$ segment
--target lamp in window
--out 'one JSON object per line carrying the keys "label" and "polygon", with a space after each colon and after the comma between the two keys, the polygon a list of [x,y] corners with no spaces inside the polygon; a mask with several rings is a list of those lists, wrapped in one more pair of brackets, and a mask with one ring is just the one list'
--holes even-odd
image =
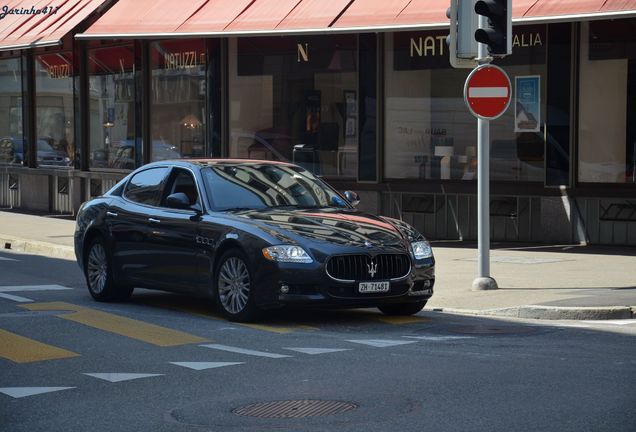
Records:
{"label": "lamp in window", "polygon": [[202,126],[202,125],[201,121],[194,115],[190,114],[184,117],[184,118],[180,120],[180,124],[184,127],[188,129],[196,129]]}
{"label": "lamp in window", "polygon": [[114,108],[107,108],[104,118],[103,127],[106,128],[110,128],[114,126]]}

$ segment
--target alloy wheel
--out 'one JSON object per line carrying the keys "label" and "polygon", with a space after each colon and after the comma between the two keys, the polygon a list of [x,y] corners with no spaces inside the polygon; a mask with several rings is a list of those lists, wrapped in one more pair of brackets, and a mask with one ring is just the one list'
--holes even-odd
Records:
{"label": "alloy wheel", "polygon": [[108,265],[106,252],[104,246],[100,243],[94,243],[88,256],[87,269],[87,277],[90,288],[96,294],[101,294],[106,286],[108,275]]}
{"label": "alloy wheel", "polygon": [[218,288],[219,298],[226,311],[233,314],[237,314],[244,310],[249,300],[250,286],[250,281],[249,272],[247,266],[243,260],[237,257],[229,257],[223,264],[218,274]]}

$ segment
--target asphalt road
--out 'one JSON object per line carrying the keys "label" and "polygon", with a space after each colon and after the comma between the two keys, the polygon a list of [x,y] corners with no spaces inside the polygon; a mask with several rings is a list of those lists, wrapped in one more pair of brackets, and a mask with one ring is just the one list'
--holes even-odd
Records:
{"label": "asphalt road", "polygon": [[[430,312],[403,319],[388,318],[373,310],[351,311],[294,311],[275,314],[258,325],[240,325],[220,319],[211,304],[205,300],[137,289],[130,302],[122,304],[94,303],[85,288],[83,277],[74,262],[2,251],[0,255],[0,431],[346,431],[635,431],[636,423],[636,326],[633,322],[547,322],[489,319]],[[310,401],[256,406],[280,401]]]}

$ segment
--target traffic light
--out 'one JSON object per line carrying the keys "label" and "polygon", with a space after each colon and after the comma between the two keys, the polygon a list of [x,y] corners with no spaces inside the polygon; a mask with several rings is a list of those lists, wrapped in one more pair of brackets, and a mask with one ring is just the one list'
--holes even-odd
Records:
{"label": "traffic light", "polygon": [[475,13],[487,18],[485,25],[475,31],[474,36],[476,41],[487,45],[491,56],[503,57],[512,53],[512,26],[511,22],[512,10],[512,0],[479,0],[475,2],[474,9]]}
{"label": "traffic light", "polygon": [[450,33],[446,40],[449,50],[449,58],[451,65],[455,68],[474,68],[479,63],[475,60],[478,54],[478,49],[477,42],[474,37],[475,30],[478,28],[478,18],[473,9],[474,0],[451,0],[450,6],[447,10],[446,14],[450,21]]}

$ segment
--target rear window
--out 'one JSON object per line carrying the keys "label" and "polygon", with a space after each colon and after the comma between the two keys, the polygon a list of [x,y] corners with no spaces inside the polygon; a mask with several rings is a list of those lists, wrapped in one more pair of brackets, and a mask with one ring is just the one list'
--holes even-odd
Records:
{"label": "rear window", "polygon": [[124,192],[124,196],[128,199],[135,202],[147,205],[158,206],[160,201],[163,187],[170,169],[167,167],[157,167],[148,169],[135,174],[128,183]]}

